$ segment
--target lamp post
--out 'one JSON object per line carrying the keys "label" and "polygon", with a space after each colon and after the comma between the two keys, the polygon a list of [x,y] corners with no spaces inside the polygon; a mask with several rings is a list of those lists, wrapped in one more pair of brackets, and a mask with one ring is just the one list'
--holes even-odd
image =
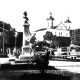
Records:
{"label": "lamp post", "polygon": [[16,39],[18,34],[15,30],[15,52],[16,50]]}
{"label": "lamp post", "polygon": [[3,24],[3,55],[4,53],[4,22]]}

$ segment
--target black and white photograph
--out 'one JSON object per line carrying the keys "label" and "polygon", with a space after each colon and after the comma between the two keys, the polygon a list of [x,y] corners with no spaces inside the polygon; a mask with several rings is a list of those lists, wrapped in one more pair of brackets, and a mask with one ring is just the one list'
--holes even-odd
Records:
{"label": "black and white photograph", "polygon": [[0,0],[0,80],[80,80],[80,1],[78,0]]}

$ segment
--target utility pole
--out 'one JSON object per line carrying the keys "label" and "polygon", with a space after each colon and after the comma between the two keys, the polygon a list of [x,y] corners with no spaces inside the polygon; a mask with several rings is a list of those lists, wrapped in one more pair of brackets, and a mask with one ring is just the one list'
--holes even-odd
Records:
{"label": "utility pole", "polygon": [[17,34],[18,35],[17,31],[15,29],[15,51],[17,46],[16,45]]}
{"label": "utility pole", "polygon": [[3,23],[3,55],[4,53],[4,21]]}

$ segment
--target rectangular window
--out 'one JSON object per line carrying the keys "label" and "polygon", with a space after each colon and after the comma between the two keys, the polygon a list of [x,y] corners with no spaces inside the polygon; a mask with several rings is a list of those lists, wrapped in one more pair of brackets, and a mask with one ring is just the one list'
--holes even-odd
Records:
{"label": "rectangular window", "polygon": [[56,31],[55,34],[56,36]]}
{"label": "rectangular window", "polygon": [[68,35],[66,32],[66,37]]}
{"label": "rectangular window", "polygon": [[59,35],[60,37],[60,33],[59,31]]}
{"label": "rectangular window", "polygon": [[1,31],[0,33],[0,37],[2,35]]}
{"label": "rectangular window", "polygon": [[61,35],[62,37],[62,33],[61,31]]}

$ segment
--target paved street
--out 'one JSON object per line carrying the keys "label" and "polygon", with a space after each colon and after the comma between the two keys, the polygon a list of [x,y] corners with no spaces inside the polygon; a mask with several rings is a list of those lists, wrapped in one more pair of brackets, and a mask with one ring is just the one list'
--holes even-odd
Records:
{"label": "paved street", "polygon": [[[50,60],[49,63],[50,66],[54,66],[58,69],[62,71],[67,71],[75,73],[80,73],[80,62],[70,62],[62,61],[58,61]],[[9,61],[7,61],[11,58],[0,58],[0,64],[9,63]]]}
{"label": "paved street", "polygon": [[62,71],[66,71],[74,73],[79,73],[80,75],[80,62],[72,62],[68,61],[70,62],[66,61],[55,61],[51,60],[50,62],[49,60],[49,65],[52,66],[54,66],[58,69]]}
{"label": "paved street", "polygon": [[[44,79],[49,80],[54,80],[52,79],[57,80],[65,80],[65,78],[68,80],[80,80],[80,63],[78,62],[79,63],[74,62],[72,65],[72,62],[68,63],[68,65],[66,64],[64,64],[68,66],[64,66],[63,62],[58,61],[60,62],[56,61],[57,62],[50,60],[49,63],[50,66],[57,66],[55,67],[60,70],[55,71],[53,70],[49,70],[48,69],[47,74],[41,75],[43,74],[40,74],[39,70],[26,70],[12,71],[0,71],[0,80],[27,80],[25,79],[30,80],[32,80],[33,77],[35,80],[46,80]],[[6,58],[0,58],[0,64],[7,63],[8,63],[8,60],[10,59]],[[49,77],[46,79],[46,78],[48,75]],[[73,66],[70,66],[71,65]],[[24,74],[25,73],[27,74]],[[36,78],[38,79],[35,79]]]}

